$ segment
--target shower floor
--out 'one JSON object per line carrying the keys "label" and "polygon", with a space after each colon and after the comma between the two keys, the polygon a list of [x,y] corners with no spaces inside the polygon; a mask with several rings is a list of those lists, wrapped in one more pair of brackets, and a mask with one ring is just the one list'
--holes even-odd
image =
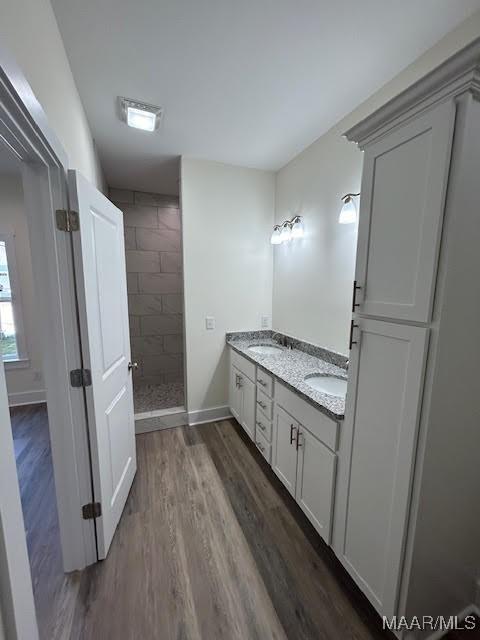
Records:
{"label": "shower floor", "polygon": [[134,384],[134,406],[135,414],[184,406],[184,382],[169,382],[171,383],[149,384]]}

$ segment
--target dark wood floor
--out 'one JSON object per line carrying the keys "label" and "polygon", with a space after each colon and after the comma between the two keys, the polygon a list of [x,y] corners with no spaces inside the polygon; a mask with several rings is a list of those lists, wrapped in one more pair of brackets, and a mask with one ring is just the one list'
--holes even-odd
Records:
{"label": "dark wood floor", "polygon": [[38,407],[13,412],[15,440],[42,640],[64,639],[161,640],[266,640],[271,639],[308,640],[385,638],[379,619],[259,455],[237,426],[228,421],[192,428],[180,428],[137,436],[138,458],[137,476],[107,559],[77,575],[63,576],[61,569],[56,512],[52,507],[53,489],[46,410]]}
{"label": "dark wood floor", "polygon": [[63,571],[60,542],[48,423],[47,409],[45,404],[13,408],[10,411],[15,452],[30,563],[37,616],[41,640],[66,639],[70,636],[63,631],[71,624],[80,585],[81,573],[65,575]]}

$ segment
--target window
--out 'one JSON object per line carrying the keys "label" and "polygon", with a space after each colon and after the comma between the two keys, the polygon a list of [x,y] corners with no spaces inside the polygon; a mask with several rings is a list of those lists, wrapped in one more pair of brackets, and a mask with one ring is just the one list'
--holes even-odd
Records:
{"label": "window", "polygon": [[21,309],[15,258],[14,241],[14,234],[0,234],[0,353],[5,363],[25,360],[26,356]]}

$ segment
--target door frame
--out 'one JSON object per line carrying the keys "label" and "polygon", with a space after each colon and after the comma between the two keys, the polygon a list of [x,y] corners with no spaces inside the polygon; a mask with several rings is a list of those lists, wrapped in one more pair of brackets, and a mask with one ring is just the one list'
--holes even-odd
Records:
{"label": "door frame", "polygon": [[[44,372],[47,394],[50,433],[63,561],[65,572],[81,569],[97,560],[94,521],[82,519],[81,506],[92,501],[92,491],[87,422],[84,390],[70,387],[69,371],[82,366],[82,354],[79,334],[71,235],[56,228],[55,210],[68,208],[67,173],[69,164],[66,152],[49,125],[46,115],[21,70],[7,51],[0,46],[0,144],[4,144],[21,162],[26,214],[28,221],[35,288],[43,292],[38,301],[38,313],[44,350]],[[0,500],[0,520],[4,525],[0,532],[0,552],[7,557],[15,551],[2,536],[7,522],[17,533],[18,539],[25,538],[23,518],[19,519],[8,505]],[[16,567],[9,576],[10,593],[0,593],[3,608],[17,599],[28,598],[27,586],[16,591]],[[16,468],[10,464],[13,450],[1,448],[0,453],[0,465],[16,472],[8,476],[8,483],[18,483]],[[16,628],[12,629],[12,637],[27,638],[19,632],[22,621],[16,620]],[[4,619],[16,619],[12,604],[13,617],[4,612]]]}

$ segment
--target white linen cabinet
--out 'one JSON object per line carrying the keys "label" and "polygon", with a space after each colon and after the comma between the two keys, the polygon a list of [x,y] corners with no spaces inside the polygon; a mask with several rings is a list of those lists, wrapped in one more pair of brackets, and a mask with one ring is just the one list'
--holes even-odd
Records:
{"label": "white linen cabinet", "polygon": [[365,152],[359,220],[359,234],[353,308],[350,374],[345,420],[341,431],[334,520],[333,547],[341,562],[381,615],[455,615],[473,606],[476,579],[480,570],[480,511],[477,507],[480,469],[476,456],[480,448],[479,376],[480,350],[480,106],[480,40],[476,41],[347,132],[345,137],[357,143]]}

